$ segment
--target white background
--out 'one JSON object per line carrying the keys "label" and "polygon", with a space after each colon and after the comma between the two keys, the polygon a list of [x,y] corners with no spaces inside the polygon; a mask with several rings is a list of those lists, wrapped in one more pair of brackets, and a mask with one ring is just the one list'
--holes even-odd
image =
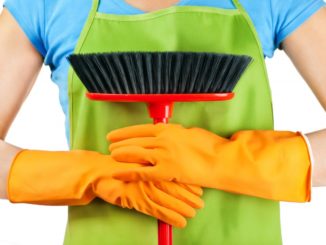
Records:
{"label": "white background", "polygon": [[[59,104],[57,87],[50,81],[50,73],[48,68],[44,67],[31,93],[12,126],[7,138],[9,142],[24,148],[36,149],[59,150],[67,149],[64,128],[64,117]],[[321,129],[326,127],[326,114],[307,86],[284,53],[277,50],[274,58],[267,61],[273,96],[275,121],[276,129],[281,130],[301,131],[305,133]],[[31,205],[11,204],[6,201],[0,200],[0,245],[62,245],[67,217],[67,207],[50,207]],[[312,203],[304,204],[282,203],[282,229],[284,245],[326,245],[326,188],[313,188]],[[4,0],[0,0],[1,7]]]}

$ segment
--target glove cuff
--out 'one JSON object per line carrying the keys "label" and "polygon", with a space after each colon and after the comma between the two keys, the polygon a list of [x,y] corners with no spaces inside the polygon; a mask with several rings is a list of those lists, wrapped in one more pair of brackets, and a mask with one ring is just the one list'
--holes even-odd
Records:
{"label": "glove cuff", "polygon": [[8,176],[7,184],[8,200],[13,203],[26,203],[48,205],[83,205],[89,203],[94,197],[91,188],[93,182],[97,179],[97,174],[94,162],[98,162],[102,159],[96,159],[97,153],[83,151],[61,152],[57,152],[33,150],[21,150],[15,157],[10,168]]}
{"label": "glove cuff", "polygon": [[20,154],[23,154],[21,153],[27,150],[23,149],[17,153],[13,159],[8,173],[7,182],[7,190],[8,200],[12,203],[19,203],[19,197],[16,197],[15,192],[15,185],[12,180],[13,180],[12,175],[14,170],[13,170],[16,166],[16,161]]}
{"label": "glove cuff", "polygon": [[[312,179],[314,168],[314,166],[315,162],[313,153],[311,145],[309,140],[307,136],[301,132],[296,132],[301,135],[304,140],[305,141],[309,156],[311,166],[310,177],[310,191],[312,188]],[[311,194],[310,194],[308,202],[309,201],[311,200]]]}

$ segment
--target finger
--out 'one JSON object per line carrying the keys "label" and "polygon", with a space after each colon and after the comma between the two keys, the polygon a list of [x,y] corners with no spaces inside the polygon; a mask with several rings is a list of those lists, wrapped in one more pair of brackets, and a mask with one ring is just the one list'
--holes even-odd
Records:
{"label": "finger", "polygon": [[155,165],[156,161],[154,157],[153,150],[144,149],[144,148],[137,146],[129,146],[127,147],[119,148],[113,151],[112,150],[111,157],[115,160],[121,162],[133,163],[137,163]]}
{"label": "finger", "polygon": [[131,168],[127,170],[120,171],[116,171],[116,172],[112,174],[113,178],[123,181],[170,181],[169,177],[164,175],[162,171],[158,171],[155,166],[143,166],[145,167],[141,167]]}
{"label": "finger", "polygon": [[195,216],[196,212],[194,208],[189,205],[189,204],[178,199],[171,195],[170,195],[156,187],[153,183],[154,182],[147,182],[146,185],[148,188],[145,189],[147,196],[156,203],[177,213],[185,217],[191,218]]}
{"label": "finger", "polygon": [[129,146],[137,146],[149,149],[155,148],[157,144],[157,139],[153,137],[144,137],[140,138],[131,138],[120,141],[110,144],[109,149],[111,152],[119,148]]}
{"label": "finger", "polygon": [[144,184],[139,184],[137,189],[144,194],[139,194],[143,197],[137,200],[132,196],[128,197],[129,201],[125,198],[119,198],[120,202],[118,201],[112,202],[112,196],[102,195],[98,196],[107,202],[113,204],[117,205],[121,207],[132,209],[133,207],[137,211],[156,218],[174,226],[182,228],[186,226],[187,222],[185,218],[180,214],[168,208],[157,203],[150,198],[147,193],[146,189],[149,187],[145,187]]}
{"label": "finger", "polygon": [[161,206],[149,198],[148,197],[148,201],[149,205],[146,208],[142,206],[137,206],[134,208],[138,211],[156,218],[166,223],[176,227],[183,228],[186,226],[187,222],[186,218],[181,215],[178,213],[170,209],[163,206]]}
{"label": "finger", "polygon": [[187,190],[198,196],[202,196],[203,194],[203,190],[200,186],[190,185],[185,184],[181,183],[177,183],[181,186]]}
{"label": "finger", "polygon": [[194,194],[194,193],[189,191],[179,184],[178,183],[170,182],[153,182],[154,185],[161,190],[166,193],[186,203],[190,206],[194,208],[201,208],[205,205],[203,201],[199,196]]}
{"label": "finger", "polygon": [[144,124],[142,125],[138,125],[122,128],[115,130],[114,130],[107,134],[107,140],[114,142],[119,141],[130,138],[143,137],[151,137],[156,136],[157,132],[160,131],[160,127],[157,123],[156,125],[152,124]]}

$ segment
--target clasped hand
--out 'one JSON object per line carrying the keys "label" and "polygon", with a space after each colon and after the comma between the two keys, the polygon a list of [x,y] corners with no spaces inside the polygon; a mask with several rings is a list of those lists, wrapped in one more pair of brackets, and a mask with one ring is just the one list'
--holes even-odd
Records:
{"label": "clasped hand", "polygon": [[228,139],[201,128],[185,128],[180,125],[172,124],[143,125],[133,126],[112,131],[106,137],[111,143],[109,149],[113,158],[119,162],[140,163],[141,165],[122,170],[114,173],[114,178],[126,181],[173,181],[186,184],[217,189],[221,190],[275,200],[286,201],[304,202],[310,200],[310,189],[311,167],[308,148],[301,134],[297,132],[265,130],[250,130],[238,131]]}
{"label": "clasped hand", "polygon": [[[120,129],[113,131],[107,135],[107,139],[111,142],[109,149],[113,158],[117,161],[131,163],[138,163],[142,164],[124,171],[120,171],[114,174],[115,178],[127,181],[135,181],[139,180],[148,181],[172,181],[181,183],[194,184],[209,187],[206,183],[197,180],[200,178],[211,178],[209,172],[214,164],[211,160],[214,158],[216,142],[216,135],[208,131],[199,128],[187,129],[175,124],[160,124],[150,125],[141,125]],[[224,138],[220,138],[221,143],[228,141]]]}

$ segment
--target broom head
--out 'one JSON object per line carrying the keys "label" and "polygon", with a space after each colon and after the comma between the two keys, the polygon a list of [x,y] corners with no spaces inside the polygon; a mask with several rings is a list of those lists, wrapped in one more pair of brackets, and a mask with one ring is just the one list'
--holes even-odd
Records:
{"label": "broom head", "polygon": [[[199,101],[198,96],[204,98],[204,94],[211,94],[212,100],[224,100],[229,99],[233,96],[231,93],[241,76],[253,59],[245,55],[235,55],[211,53],[181,52],[117,52],[113,53],[75,54],[69,56],[68,59],[76,73],[89,92],[88,96],[93,99],[106,100],[105,95],[117,95],[123,102],[132,95],[133,101],[144,101],[144,95],[147,95],[148,100],[162,99],[165,100],[169,97],[171,101]],[[174,98],[170,97],[174,94]],[[185,97],[182,95],[189,95]]]}

